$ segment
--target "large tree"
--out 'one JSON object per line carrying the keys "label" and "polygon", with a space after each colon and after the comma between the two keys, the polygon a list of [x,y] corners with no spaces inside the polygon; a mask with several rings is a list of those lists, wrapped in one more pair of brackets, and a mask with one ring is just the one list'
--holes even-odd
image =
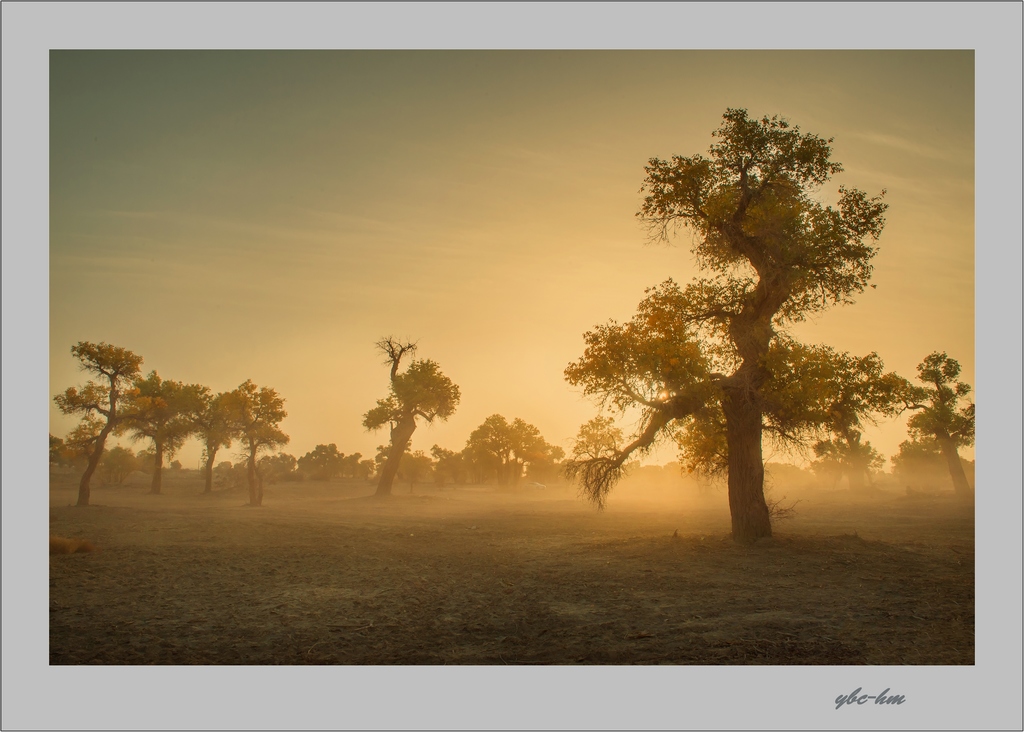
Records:
{"label": "large tree", "polygon": [[649,449],[659,438],[674,435],[676,424],[697,420],[707,427],[719,413],[724,434],[733,538],[745,542],[772,535],[770,516],[765,498],[762,441],[766,430],[785,441],[806,416],[782,399],[804,362],[799,346],[785,336],[785,327],[832,306],[851,302],[869,280],[886,207],[879,197],[840,186],[836,206],[823,204],[813,194],[843,167],[831,159],[831,140],[804,133],[781,117],[750,118],[744,109],[728,109],[707,155],[675,156],[670,160],[650,159],[641,191],[645,195],[638,214],[652,240],[668,241],[680,226],[690,230],[696,266],[707,274],[681,289],[670,281],[649,292],[634,321],[625,326],[607,325],[585,335],[587,350],[582,360],[566,370],[568,381],[623,410],[637,410],[641,418],[633,440],[611,456],[569,462],[566,473],[582,481],[585,492],[600,505],[607,491],[621,477],[623,464],[632,452]]}
{"label": "large tree", "polygon": [[196,398],[198,387],[188,386],[180,382],[161,378],[156,371],[152,371],[144,378],[138,378],[135,382],[135,393],[132,409],[126,413],[126,429],[135,441],[147,439],[151,441],[154,455],[154,462],[150,493],[160,495],[162,486],[162,471],[165,456],[170,458],[179,450],[194,428],[189,418],[189,413]]}
{"label": "large tree", "polygon": [[364,415],[363,426],[371,432],[388,425],[391,437],[381,469],[376,494],[381,497],[390,495],[402,458],[408,448],[419,418],[431,424],[435,419],[446,420],[453,414],[461,398],[459,387],[442,373],[437,363],[431,360],[412,360],[404,373],[399,371],[401,362],[406,355],[412,357],[417,347],[415,343],[401,341],[388,336],[377,343],[376,347],[385,357],[385,363],[390,366],[390,387],[388,397],[378,400],[376,406]]}
{"label": "large tree", "polygon": [[237,426],[232,419],[231,400],[228,392],[213,394],[208,386],[193,386],[192,400],[187,414],[195,434],[203,444],[204,466],[204,493],[212,492],[215,458],[221,448],[229,448],[236,436]]}
{"label": "large tree", "polygon": [[90,498],[90,482],[102,456],[107,438],[113,433],[123,429],[124,421],[121,411],[124,399],[132,397],[133,382],[139,375],[143,358],[126,349],[102,342],[98,344],[82,341],[71,347],[71,354],[80,361],[80,369],[94,376],[98,381],[90,380],[80,388],[72,387],[54,397],[54,401],[64,414],[81,416],[81,422],[74,432],[77,444],[88,451],[88,461],[80,482],[77,506],[88,506]]}
{"label": "large tree", "polygon": [[248,485],[250,506],[261,506],[263,495],[263,476],[259,469],[259,457],[289,442],[289,437],[280,429],[279,424],[287,415],[284,406],[284,400],[273,388],[259,387],[250,380],[246,381],[228,395],[228,403],[238,435],[243,445],[246,461],[246,477]]}
{"label": "large tree", "polygon": [[935,440],[947,465],[956,493],[965,500],[973,500],[974,493],[967,479],[958,451],[958,447],[973,445],[975,437],[975,404],[967,398],[973,389],[967,383],[957,380],[962,370],[959,362],[947,356],[946,352],[932,352],[917,366],[918,378],[927,386],[915,388],[907,408],[916,412],[908,420],[908,429],[912,437],[919,441],[930,438]]}

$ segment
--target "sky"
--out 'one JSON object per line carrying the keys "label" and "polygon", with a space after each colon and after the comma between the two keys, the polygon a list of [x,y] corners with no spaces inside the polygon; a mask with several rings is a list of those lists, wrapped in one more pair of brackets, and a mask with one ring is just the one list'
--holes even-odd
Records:
{"label": "sky", "polygon": [[[69,349],[77,341],[107,341],[144,356],[143,371],[224,391],[250,379],[286,398],[288,452],[299,457],[323,442],[370,458],[388,434],[365,432],[361,416],[387,393],[388,372],[373,343],[387,335],[418,341],[418,357],[434,359],[463,392],[451,420],[417,429],[411,449],[462,448],[470,432],[492,413],[526,420],[567,451],[580,425],[598,408],[564,381],[563,369],[583,354],[583,333],[608,319],[627,320],[648,288],[670,277],[683,284],[698,274],[684,233],[671,245],[648,245],[636,216],[647,159],[706,152],[726,107],[785,116],[806,132],[833,138],[834,157],[845,169],[817,193],[832,202],[840,185],[887,193],[889,208],[871,287],[851,304],[793,328],[796,337],[860,355],[877,351],[887,367],[913,379],[916,365],[931,351],[945,351],[963,365],[962,379],[974,385],[974,55],[973,51],[50,51],[50,394],[84,382]],[[906,438],[905,417],[869,428],[865,436],[888,458]],[[62,437],[76,424],[50,404],[50,432]],[[193,440],[178,455],[186,467],[198,467],[201,449]],[[676,458],[664,448],[650,458],[657,463]]]}

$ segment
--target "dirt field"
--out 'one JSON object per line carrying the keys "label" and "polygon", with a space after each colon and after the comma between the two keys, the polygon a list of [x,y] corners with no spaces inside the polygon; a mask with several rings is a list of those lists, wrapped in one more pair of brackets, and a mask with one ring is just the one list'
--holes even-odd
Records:
{"label": "dirt field", "polygon": [[245,493],[221,491],[201,497],[197,478],[168,479],[163,496],[147,496],[145,485],[94,487],[92,507],[76,508],[73,478],[51,484],[50,534],[92,542],[96,551],[50,557],[50,664],[974,664],[974,520],[949,497],[913,498],[891,494],[856,500],[841,492],[803,495],[795,518],[776,524],[776,537],[746,548],[731,541],[725,495],[719,491],[703,497],[660,491],[642,498],[622,487],[601,514],[581,502],[570,488],[504,494],[491,487],[448,489],[400,486],[392,500],[374,501],[366,484],[300,483],[268,486],[263,508],[244,508]]}

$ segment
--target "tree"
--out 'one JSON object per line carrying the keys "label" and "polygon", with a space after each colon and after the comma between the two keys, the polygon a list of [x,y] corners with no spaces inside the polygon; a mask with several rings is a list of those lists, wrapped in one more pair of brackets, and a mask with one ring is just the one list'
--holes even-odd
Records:
{"label": "tree", "polygon": [[82,341],[71,347],[71,354],[80,361],[80,368],[100,381],[89,380],[81,389],[73,387],[54,397],[54,401],[64,414],[81,416],[81,421],[75,432],[76,442],[88,451],[88,461],[80,482],[77,506],[88,506],[90,498],[90,482],[102,456],[108,436],[123,428],[123,418],[120,411],[124,398],[132,398],[132,383],[138,377],[143,358],[128,350],[102,342],[98,344]]}
{"label": "tree", "polygon": [[108,483],[121,486],[127,476],[138,468],[138,460],[131,450],[117,446],[105,452],[100,463]]}
{"label": "tree", "polygon": [[194,428],[188,414],[197,396],[197,387],[187,386],[180,382],[162,379],[156,371],[152,371],[144,378],[138,378],[135,382],[135,394],[131,409],[125,412],[127,431],[135,441],[149,439],[152,443],[155,459],[150,494],[161,494],[164,456],[172,457],[183,444]]}
{"label": "tree", "polygon": [[298,460],[293,456],[286,453],[279,453],[275,455],[264,455],[258,459],[258,473],[266,483],[275,483],[283,481],[295,480],[302,477],[297,470]]}
{"label": "tree", "polygon": [[728,109],[708,155],[650,160],[641,192],[646,195],[637,215],[653,241],[669,241],[678,227],[687,227],[693,236],[692,252],[699,268],[709,274],[681,289],[671,280],[649,291],[632,322],[621,326],[613,322],[586,334],[585,357],[565,370],[567,381],[621,412],[639,412],[639,426],[632,441],[611,456],[569,461],[566,470],[598,506],[622,474],[622,466],[633,452],[649,450],[657,440],[676,437],[681,427],[700,425],[712,437],[718,423],[724,432],[733,539],[748,542],[771,535],[771,520],[764,494],[763,437],[767,434],[784,442],[796,438],[789,428],[804,426],[809,413],[775,397],[785,396],[789,379],[804,365],[800,345],[785,337],[785,327],[834,305],[849,303],[868,283],[886,208],[880,197],[840,186],[837,206],[826,206],[810,195],[843,168],[831,159],[831,141],[806,133],[779,117],[750,118],[744,109]]}
{"label": "tree", "polygon": [[917,367],[919,380],[928,386],[915,388],[911,395],[912,402],[906,405],[907,409],[916,411],[908,420],[908,429],[912,437],[921,440],[928,438],[935,440],[946,463],[957,495],[964,499],[973,501],[973,491],[967,479],[958,451],[958,446],[969,446],[974,444],[975,430],[975,404],[967,399],[972,390],[968,384],[957,380],[961,372],[961,365],[944,352],[932,352]]}
{"label": "tree", "polygon": [[434,469],[435,480],[439,486],[443,486],[447,480],[453,483],[464,483],[465,469],[463,455],[441,447],[435,444],[431,449],[430,453],[436,462]]}
{"label": "tree", "polygon": [[204,493],[212,493],[213,481],[213,474],[216,456],[221,448],[229,448],[237,434],[237,425],[232,421],[231,399],[228,392],[222,392],[214,395],[208,387],[196,385],[193,392],[193,400],[187,412],[187,417],[191,423],[193,432],[201,441],[204,447]]}
{"label": "tree", "polygon": [[415,482],[420,482],[429,477],[434,466],[433,460],[421,450],[416,452],[403,454],[400,463],[398,476],[410,483],[410,493],[413,493]]}
{"label": "tree", "polygon": [[471,433],[467,441],[465,453],[483,472],[496,475],[499,486],[515,485],[520,479],[527,465],[549,463],[564,457],[564,451],[547,443],[541,435],[538,428],[517,417],[510,423],[501,414],[493,414]]}
{"label": "tree", "polygon": [[390,394],[384,399],[378,400],[377,405],[365,414],[363,424],[367,430],[374,431],[389,425],[391,438],[380,472],[376,495],[381,497],[390,495],[402,457],[406,452],[420,417],[430,425],[436,418],[445,421],[454,413],[461,396],[458,386],[442,373],[437,363],[430,360],[412,360],[404,374],[398,372],[403,356],[414,354],[417,345],[387,337],[377,343],[376,347],[385,357],[385,363],[390,365]]}
{"label": "tree", "polygon": [[862,441],[862,427],[864,422],[876,424],[879,417],[894,417],[902,412],[912,388],[907,380],[892,372],[886,373],[881,358],[874,352],[860,358],[819,346],[817,350],[823,372],[818,375],[818,383],[823,392],[818,398],[824,413],[820,420],[829,438],[814,444],[814,452],[821,462],[816,471],[822,473],[837,472],[847,476],[851,490],[857,492],[865,490],[865,476],[870,483],[870,471],[879,469],[884,463],[882,456],[866,441]]}
{"label": "tree", "polygon": [[250,506],[261,506],[263,495],[263,475],[259,472],[258,457],[288,443],[290,438],[277,426],[288,415],[284,408],[284,401],[273,388],[256,386],[251,380],[247,380],[229,394],[228,401],[229,409],[245,451],[247,480]]}
{"label": "tree", "polygon": [[355,478],[360,477],[361,472],[360,465],[362,458],[361,453],[357,452],[352,454],[344,456],[341,463],[340,473],[342,477],[348,477]]}
{"label": "tree", "polygon": [[319,445],[298,460],[298,469],[304,474],[314,479],[328,481],[340,474],[343,468],[345,456],[338,451],[336,444],[332,443],[328,445]]}

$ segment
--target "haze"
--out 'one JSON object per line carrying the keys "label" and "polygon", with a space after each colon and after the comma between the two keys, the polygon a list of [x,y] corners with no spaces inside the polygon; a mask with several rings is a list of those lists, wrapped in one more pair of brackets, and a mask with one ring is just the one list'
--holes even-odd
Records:
{"label": "haze", "polygon": [[[911,378],[924,355],[941,349],[960,362],[966,382],[974,381],[974,59],[971,51],[854,52],[534,51],[131,52],[55,51],[50,54],[50,394],[82,381],[68,348],[80,340],[110,342],[133,350],[164,377],[229,391],[246,379],[276,389],[287,401],[288,453],[300,456],[322,442],[371,457],[388,436],[363,431],[361,417],[387,389],[387,372],[372,344],[387,334],[419,341],[421,356],[435,360],[462,390],[462,402],[450,421],[416,431],[412,449],[462,448],[471,430],[492,414],[523,418],[564,449],[596,408],[564,383],[563,369],[583,352],[582,333],[601,321],[630,318],[645,289],[670,277],[685,283],[695,274],[685,233],[671,247],[647,246],[635,217],[646,160],[705,152],[725,107],[745,107],[753,115],[782,114],[806,131],[833,138],[834,156],[846,169],[820,192],[830,201],[841,184],[875,193],[885,187],[890,208],[872,283],[855,305],[836,309],[796,330],[797,337],[859,354],[877,350],[889,368]],[[888,459],[907,436],[903,419],[868,430],[866,436]],[[51,433],[63,437],[76,423],[51,405]],[[194,440],[178,455],[186,467],[197,467],[201,450]],[[676,455],[664,450],[651,459],[663,463]]]}

